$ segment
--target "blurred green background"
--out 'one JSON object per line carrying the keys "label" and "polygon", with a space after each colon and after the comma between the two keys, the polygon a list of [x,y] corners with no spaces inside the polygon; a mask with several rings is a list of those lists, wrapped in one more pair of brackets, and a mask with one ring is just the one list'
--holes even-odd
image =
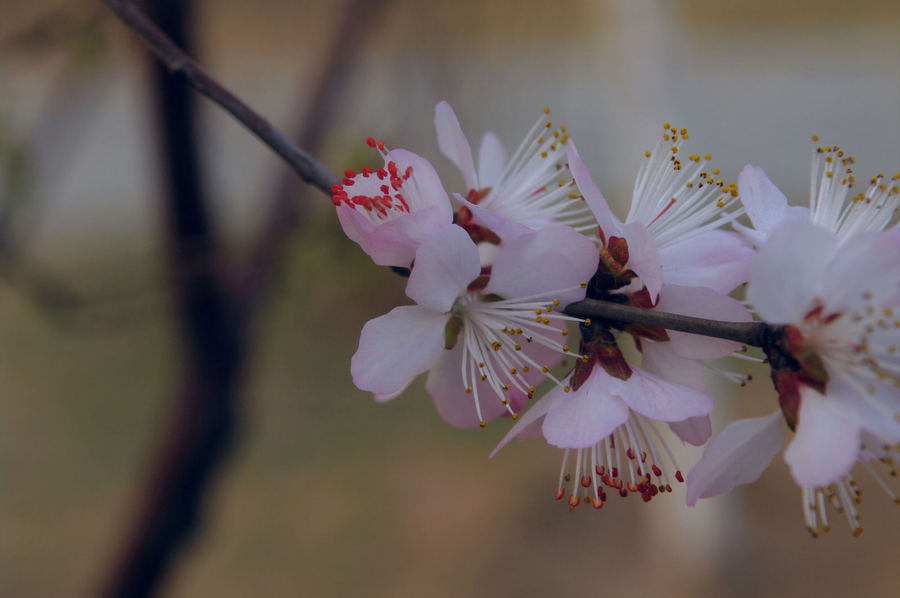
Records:
{"label": "blurred green background", "polygon": [[[484,430],[454,430],[441,423],[420,382],[395,401],[380,406],[351,385],[348,366],[363,322],[405,302],[402,279],[373,265],[340,231],[327,197],[296,191],[309,210],[305,226],[290,242],[275,294],[266,306],[246,386],[241,443],[210,494],[202,529],[164,584],[164,595],[497,596],[597,594],[690,596],[897,596],[900,511],[864,472],[863,536],[854,539],[834,512],[832,533],[812,541],[801,523],[799,493],[779,456],[759,483],[687,509],[681,491],[647,505],[633,498],[570,514],[553,499],[561,454],[539,441],[515,443],[491,461],[487,455],[509,426],[497,421]],[[161,246],[158,177],[144,48],[98,3],[5,0],[0,10],[0,152],[3,213],[23,265],[0,286],[0,456],[3,473],[0,528],[0,591],[5,596],[83,595],[97,586],[112,558],[169,408],[180,358]],[[336,115],[320,155],[334,172],[369,158],[361,139],[370,134],[432,158],[448,188],[459,190],[462,178],[438,154],[431,121],[435,102],[450,100],[473,144],[490,127],[513,149],[544,104],[568,124],[606,197],[624,214],[638,159],[665,119],[691,130],[691,151],[708,152],[730,180],[748,160],[763,167],[797,204],[806,202],[810,133],[856,153],[861,176],[900,165],[900,7],[894,2],[659,1],[611,2],[420,2],[395,0],[381,6],[335,107]],[[343,9],[341,2],[243,2],[200,1],[195,22],[200,61],[224,84],[287,131],[298,119]],[[282,167],[274,156],[219,110],[201,101],[204,162],[224,240],[233,256],[239,256],[261,221],[264,201]],[[769,413],[775,397],[763,368],[741,392],[711,377],[718,399],[716,428],[735,416]],[[57,281],[94,300],[73,310],[59,300],[40,308],[32,291],[42,281]],[[698,453],[685,448],[679,455],[685,470]]]}

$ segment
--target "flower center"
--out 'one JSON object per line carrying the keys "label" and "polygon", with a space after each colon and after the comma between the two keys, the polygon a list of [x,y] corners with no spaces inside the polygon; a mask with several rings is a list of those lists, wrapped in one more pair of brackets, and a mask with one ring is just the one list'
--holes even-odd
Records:
{"label": "flower center", "polygon": [[[535,385],[544,377],[568,391],[569,387],[549,371],[564,355],[580,359],[584,356],[572,351],[567,343],[568,331],[565,324],[570,321],[581,322],[580,319],[555,311],[560,304],[558,299],[546,300],[548,292],[534,298],[527,297],[508,300],[478,292],[471,292],[461,297],[451,311],[452,315],[462,320],[462,327],[458,334],[462,345],[461,375],[464,392],[472,396],[478,419],[483,427],[487,423],[482,414],[482,401],[495,399],[500,401],[510,415],[515,419],[527,399],[532,398],[536,390]],[[563,289],[550,295],[571,290]]]}
{"label": "flower center", "polygon": [[389,160],[385,148],[384,141],[376,141],[371,137],[366,140],[369,147],[376,148],[385,160],[385,166],[377,170],[366,167],[359,173],[349,169],[345,171],[341,184],[335,184],[332,188],[332,199],[335,206],[345,206],[365,215],[372,223],[379,223],[415,210],[423,205],[420,192],[416,183],[412,165],[402,169],[394,160]]}

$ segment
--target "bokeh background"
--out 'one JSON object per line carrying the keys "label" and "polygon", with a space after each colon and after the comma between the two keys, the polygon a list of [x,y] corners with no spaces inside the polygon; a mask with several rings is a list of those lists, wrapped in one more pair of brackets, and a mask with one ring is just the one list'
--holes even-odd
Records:
{"label": "bokeh background", "polygon": [[[165,596],[529,596],[591,594],[694,596],[896,596],[900,590],[900,511],[864,472],[863,535],[854,539],[834,512],[832,533],[812,541],[802,525],[799,495],[780,457],[758,483],[687,509],[682,490],[646,505],[636,499],[611,501],[600,513],[584,508],[573,514],[554,500],[560,453],[538,441],[515,444],[490,461],[486,457],[509,423],[462,431],[443,426],[419,382],[394,402],[379,406],[351,385],[348,369],[362,323],[405,301],[401,279],[370,262],[340,231],[327,197],[295,187],[305,220],[287,246],[275,292],[266,303],[243,394],[241,442],[212,488],[199,534],[166,578]],[[0,505],[0,590],[4,596],[90,595],[109,569],[172,402],[180,354],[162,238],[161,188],[146,51],[99,2],[4,0],[0,10],[0,130],[3,283],[0,289],[0,460],[3,478]],[[473,143],[489,128],[513,149],[545,104],[568,126],[606,196],[624,216],[638,159],[667,120],[691,130],[690,151],[707,152],[730,180],[747,161],[763,167],[795,204],[806,202],[811,133],[855,153],[861,177],[900,167],[900,5],[892,0],[783,2],[778,0],[581,2],[387,0],[365,16],[364,41],[336,94],[319,155],[334,172],[376,160],[361,143],[368,134],[432,158],[448,188],[461,189],[461,176],[439,155],[432,125],[433,105],[450,100]],[[193,26],[199,60],[232,91],[289,132],[300,119],[347,8],[341,1],[198,1]],[[285,170],[276,157],[216,107],[201,101],[201,151],[222,240],[237,259],[261,224],[266,197]],[[735,416],[770,413],[775,397],[763,368],[741,391],[711,375],[718,400],[716,428]],[[678,451],[684,470],[699,453],[686,448]]]}

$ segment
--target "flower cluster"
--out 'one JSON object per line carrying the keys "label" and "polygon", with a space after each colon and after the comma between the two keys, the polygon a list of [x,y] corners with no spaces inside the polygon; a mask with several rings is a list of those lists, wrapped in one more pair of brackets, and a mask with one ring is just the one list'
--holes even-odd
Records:
{"label": "flower cluster", "polygon": [[[813,533],[827,528],[826,502],[845,512],[853,530],[861,530],[855,506],[860,494],[849,470],[859,462],[893,495],[871,463],[882,462],[894,476],[900,429],[900,227],[889,225],[900,201],[896,180],[877,175],[866,191],[853,196],[855,160],[836,147],[815,148],[809,209],[793,207],[759,167],[746,166],[735,183],[725,181],[706,155],[685,153],[688,131],[665,123],[656,144],[640,160],[628,215],[622,220],[611,210],[564,126],[554,126],[546,109],[510,157],[494,133],[483,135],[476,166],[471,147],[449,103],[436,105],[435,124],[440,151],[461,171],[463,185],[449,193],[426,158],[370,138],[366,141],[384,160],[383,166],[347,172],[332,192],[344,232],[378,263],[409,274],[405,292],[412,301],[366,323],[350,365],[354,383],[383,402],[398,396],[417,375],[427,372],[426,388],[443,420],[457,427],[477,427],[502,416],[516,420],[495,451],[513,439],[539,437],[564,450],[557,493],[572,509],[584,503],[602,509],[609,496],[637,494],[646,502],[686,480],[688,504],[758,478],[782,445],[782,421],[795,433],[784,455],[802,492],[805,522]],[[710,362],[731,355],[746,357],[747,347],[726,334],[705,336],[647,322],[639,317],[583,316],[583,311],[566,307],[584,301],[631,307],[631,313],[694,317],[752,327],[754,311],[760,319],[758,339],[770,366],[779,408],[770,416],[733,422],[713,437],[709,416],[714,406],[704,376],[711,371],[743,385],[749,377]],[[683,442],[707,448],[685,477],[667,443],[663,423]],[[729,295],[748,282],[746,303]]]}

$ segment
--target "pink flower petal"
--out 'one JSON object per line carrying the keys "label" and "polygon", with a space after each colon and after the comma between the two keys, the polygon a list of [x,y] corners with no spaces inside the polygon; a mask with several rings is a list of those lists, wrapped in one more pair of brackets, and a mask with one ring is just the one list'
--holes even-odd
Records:
{"label": "pink flower petal", "polygon": [[410,275],[406,289],[406,294],[420,305],[437,312],[448,312],[458,297],[466,292],[467,287],[481,273],[481,262],[477,247],[465,230],[458,226],[450,224],[433,230],[429,238],[423,242],[416,252],[415,263]]}
{"label": "pink flower petal", "polygon": [[451,106],[445,100],[435,105],[435,113],[434,122],[437,133],[438,142],[441,152],[459,168],[463,175],[468,190],[479,189],[479,185],[476,173],[470,145],[460,126],[459,122]]}
{"label": "pink flower petal", "polygon": [[529,408],[503,438],[489,455],[490,459],[514,438],[526,435],[530,438],[535,425],[539,424],[541,420],[559,399],[562,398],[562,393],[557,394],[551,391]]}
{"label": "pink flower petal", "polygon": [[600,254],[594,242],[564,225],[548,225],[542,229],[503,240],[494,261],[490,281],[485,289],[486,293],[495,293],[505,298],[527,297],[542,294],[551,298],[559,299],[563,305],[582,299],[586,291],[580,287],[580,283],[589,280],[596,270]]}
{"label": "pink flower petal", "polygon": [[489,188],[494,186],[499,180],[505,168],[507,160],[507,152],[503,145],[495,134],[489,131],[484,134],[480,147],[479,152],[478,181],[482,188]]}
{"label": "pink flower petal", "polygon": [[[726,295],[703,287],[692,287],[666,284],[661,293],[656,309],[660,311],[715,320],[737,322],[752,322],[752,316],[742,304]],[[672,347],[679,355],[692,359],[715,359],[728,355],[741,347],[737,342],[674,331],[668,331]]]}
{"label": "pink flower petal", "polygon": [[788,223],[772,231],[767,241],[760,249],[756,259],[751,266],[751,279],[746,296],[766,322],[779,324],[800,322],[807,312],[812,308],[814,299],[821,296],[829,260],[837,245],[837,237],[829,231],[808,223]]}
{"label": "pink flower petal", "polygon": [[779,410],[768,416],[739,420],[731,423],[713,438],[702,457],[686,476],[686,501],[689,506],[693,506],[699,498],[707,498],[725,493],[737,486],[756,481],[767,467],[780,449],[783,442],[781,428],[782,415]]}
{"label": "pink flower petal", "polygon": [[796,482],[802,487],[820,487],[829,485],[848,473],[857,460],[860,448],[860,423],[855,413],[835,397],[824,396],[808,386],[801,386],[801,400],[796,433],[785,452],[784,457]]}
{"label": "pink flower petal", "polygon": [[729,293],[737,286],[749,280],[749,266],[756,253],[741,237],[736,234],[720,230],[711,230],[668,245],[659,250],[665,283],[687,286],[707,287],[722,293]]}
{"label": "pink flower petal", "polygon": [[705,393],[708,391],[702,366],[695,360],[683,357],[676,352],[671,342],[654,342],[645,340],[642,344],[642,356],[641,369],[673,382],[690,387]]}
{"label": "pink flower petal", "polygon": [[650,294],[651,300],[655,302],[663,283],[663,272],[661,260],[655,243],[644,224],[637,222],[623,224],[621,231],[628,244],[629,256],[628,267],[638,275]]}
{"label": "pink flower petal", "polygon": [[691,417],[708,415],[713,407],[713,400],[704,392],[666,380],[639,368],[633,368],[631,377],[625,382],[614,378],[611,387],[611,393],[621,396],[631,409],[649,418],[667,422],[681,421]]}
{"label": "pink flower petal", "polygon": [[570,170],[580,191],[607,239],[611,236],[623,236],[621,230],[621,224],[610,208],[601,192],[592,179],[588,170],[581,158],[573,141],[569,140],[567,150],[567,158]]}
{"label": "pink flower petal", "polygon": [[[457,427],[476,427],[480,425],[474,400],[475,392],[470,394],[465,392],[461,375],[462,367],[463,343],[459,342],[451,351],[444,351],[430,371],[426,381],[426,390],[432,398],[439,413],[446,422]],[[501,402],[500,398],[487,381],[476,380],[475,387],[484,420],[489,421],[502,416],[508,416],[509,412]],[[521,351],[536,362],[553,367],[562,357],[555,351],[537,343],[524,345]],[[510,401],[510,406],[515,413],[519,413],[528,401],[527,394],[521,391],[511,378],[500,374],[501,383],[508,383],[511,389],[502,395]],[[544,376],[540,368],[533,368],[528,373],[522,374],[528,385],[537,385]]]}
{"label": "pink flower petal", "polygon": [[741,199],[747,213],[756,230],[764,235],[768,233],[786,220],[793,220],[799,222],[808,220],[808,208],[790,207],[787,199],[781,191],[774,185],[761,168],[748,164],[743,168],[738,178],[738,187]]}
{"label": "pink flower petal", "polygon": [[351,373],[354,383],[358,388],[380,395],[394,395],[403,389],[414,377],[430,368],[444,349],[444,331],[448,317],[443,314],[437,314],[417,306],[401,306],[384,315],[371,320],[362,329],[359,346],[351,361]]}
{"label": "pink flower petal", "polygon": [[476,222],[489,229],[502,239],[506,239],[510,238],[533,231],[530,227],[505,217],[480,205],[471,203],[458,194],[455,194],[455,198],[463,205],[471,211]]}
{"label": "pink flower petal", "polygon": [[680,422],[671,422],[668,424],[671,430],[685,443],[695,446],[703,446],[712,434],[712,427],[709,415],[689,418]]}
{"label": "pink flower petal", "polygon": [[[346,234],[354,241],[379,265],[408,267],[414,258],[416,249],[434,228],[451,223],[453,215],[450,201],[433,167],[428,161],[413,153],[402,149],[395,149],[387,154],[386,161],[394,161],[400,171],[405,172],[408,168],[413,167],[411,180],[406,182],[404,186],[413,185],[419,201],[410,203],[410,213],[394,213],[382,220],[372,222],[361,207],[355,209],[343,204],[337,207],[336,212]],[[373,175],[368,177],[358,176],[354,177],[354,184],[346,188],[349,195],[383,195],[379,187],[385,183]],[[410,191],[404,189],[403,194],[409,198]]]}
{"label": "pink flower petal", "polygon": [[601,367],[595,367],[590,376],[577,391],[566,393],[558,387],[550,392],[561,395],[546,415],[542,428],[545,439],[548,443],[561,448],[586,448],[592,446],[610,434],[628,419],[629,408],[621,398],[612,394],[612,378]]}
{"label": "pink flower petal", "polygon": [[900,234],[891,231],[881,232],[861,233],[844,242],[828,264],[828,276],[824,282],[822,297],[829,311],[838,311],[859,306],[864,294],[879,297],[886,297],[897,290],[900,279]]}

